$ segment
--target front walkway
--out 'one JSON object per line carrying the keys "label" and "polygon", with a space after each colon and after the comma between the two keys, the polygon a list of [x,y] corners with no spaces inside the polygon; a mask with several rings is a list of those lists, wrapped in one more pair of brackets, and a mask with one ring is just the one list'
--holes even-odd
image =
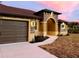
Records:
{"label": "front walkway", "polygon": [[37,46],[39,46],[52,43],[59,37],[57,36],[49,36],[49,38],[42,42],[32,43],[32,45]]}
{"label": "front walkway", "polygon": [[[58,58],[56,56],[52,55],[39,47],[38,47],[26,42],[20,42],[22,43],[18,43],[4,44],[0,44],[0,58]],[[49,39],[49,41],[50,41],[50,40]],[[47,41],[46,42],[47,44]]]}

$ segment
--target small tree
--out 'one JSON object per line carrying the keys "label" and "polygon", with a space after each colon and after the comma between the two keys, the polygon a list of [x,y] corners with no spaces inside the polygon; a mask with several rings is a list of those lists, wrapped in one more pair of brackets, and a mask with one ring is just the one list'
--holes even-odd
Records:
{"label": "small tree", "polygon": [[69,32],[72,33],[79,33],[79,23],[75,22],[71,22],[70,24],[69,22]]}

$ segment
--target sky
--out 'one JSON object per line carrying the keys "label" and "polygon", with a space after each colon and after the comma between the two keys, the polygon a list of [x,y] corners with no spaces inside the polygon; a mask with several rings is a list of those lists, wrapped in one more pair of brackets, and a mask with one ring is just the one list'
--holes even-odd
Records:
{"label": "sky", "polygon": [[20,8],[28,9],[36,11],[36,12],[42,9],[46,9],[44,8],[56,11],[62,13],[61,16],[60,14],[58,18],[63,20],[70,21],[75,21],[79,22],[79,1],[2,1],[1,3],[6,5]]}

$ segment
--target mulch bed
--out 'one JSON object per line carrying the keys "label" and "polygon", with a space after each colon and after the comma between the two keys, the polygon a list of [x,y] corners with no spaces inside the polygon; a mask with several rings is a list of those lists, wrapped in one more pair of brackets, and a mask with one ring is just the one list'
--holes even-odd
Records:
{"label": "mulch bed", "polygon": [[30,42],[33,43],[42,42],[43,41],[49,38],[50,37],[44,36],[36,36],[34,40],[35,41]]}
{"label": "mulch bed", "polygon": [[66,36],[60,36],[54,43],[40,46],[42,48],[52,54],[55,55],[60,58],[78,58],[79,56],[79,34],[72,34],[74,35]]}

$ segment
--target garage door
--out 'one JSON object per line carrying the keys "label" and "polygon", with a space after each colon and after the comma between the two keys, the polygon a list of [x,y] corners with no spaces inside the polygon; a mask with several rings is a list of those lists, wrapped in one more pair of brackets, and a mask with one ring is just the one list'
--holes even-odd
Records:
{"label": "garage door", "polygon": [[0,20],[0,44],[6,43],[10,43],[23,42],[27,41],[28,35],[28,22],[14,21]]}

